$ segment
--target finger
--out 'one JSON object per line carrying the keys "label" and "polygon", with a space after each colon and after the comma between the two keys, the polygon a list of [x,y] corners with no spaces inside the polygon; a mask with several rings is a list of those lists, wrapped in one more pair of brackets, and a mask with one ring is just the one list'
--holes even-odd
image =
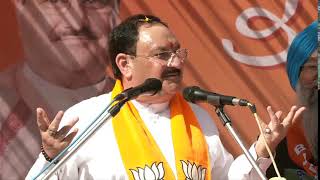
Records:
{"label": "finger", "polygon": [[289,113],[287,115],[284,119],[282,123],[285,128],[287,128],[291,123],[292,125],[293,118],[296,112],[297,108],[296,106],[292,106]]}
{"label": "finger", "polygon": [[65,145],[69,145],[70,143],[76,135],[78,131],[78,128],[75,128],[72,132],[63,139],[63,141]]}
{"label": "finger", "polygon": [[44,119],[49,126],[50,124],[50,119],[49,119],[47,114],[46,111],[45,112],[42,108],[42,112]]}
{"label": "finger", "polygon": [[268,105],[267,109],[270,119],[269,125],[267,125],[273,129],[279,124],[279,120],[277,116],[275,114],[270,105],[269,107]]}
{"label": "finger", "polygon": [[282,111],[277,111],[275,114],[278,119],[280,120],[281,118],[282,113],[283,115]]}
{"label": "finger", "polygon": [[56,115],[55,117],[49,126],[49,129],[55,131],[57,131],[60,123],[62,119],[64,113],[63,111],[59,111]]}
{"label": "finger", "polygon": [[293,124],[299,119],[301,119],[301,117],[303,113],[306,109],[305,107],[300,107],[299,109],[295,106],[293,106],[287,116],[284,120],[284,126],[287,126]]}
{"label": "finger", "polygon": [[78,117],[73,119],[72,119],[70,123],[69,123],[65,126],[61,128],[58,132],[58,136],[57,134],[59,140],[62,141],[68,133],[73,126],[74,128],[74,125],[78,122],[79,118]]}
{"label": "finger", "polygon": [[296,111],[293,118],[293,122],[291,123],[295,123],[297,120],[302,119],[303,112],[306,110],[306,107],[301,107],[297,110]]}
{"label": "finger", "polygon": [[49,123],[46,118],[44,110],[42,108],[38,108],[36,109],[37,117],[37,124],[39,128],[40,132],[45,132],[47,129],[49,125]]}

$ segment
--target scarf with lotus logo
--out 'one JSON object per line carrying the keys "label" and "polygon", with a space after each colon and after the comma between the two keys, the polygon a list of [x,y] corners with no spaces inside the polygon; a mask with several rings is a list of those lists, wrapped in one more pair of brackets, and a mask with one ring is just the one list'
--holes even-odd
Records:
{"label": "scarf with lotus logo", "polygon": [[[138,112],[132,103],[129,102],[124,105],[120,111],[112,120],[114,132],[120,152],[127,174],[130,179],[148,179],[148,174],[155,179],[176,179],[173,172],[161,151],[141,118]],[[206,179],[211,179],[208,148],[207,144],[199,124],[190,106],[179,93],[173,97],[170,103],[171,128],[173,141],[177,173],[178,179],[197,179],[201,180]],[[122,92],[123,88],[120,80],[117,80],[114,88],[112,91],[112,98]]]}

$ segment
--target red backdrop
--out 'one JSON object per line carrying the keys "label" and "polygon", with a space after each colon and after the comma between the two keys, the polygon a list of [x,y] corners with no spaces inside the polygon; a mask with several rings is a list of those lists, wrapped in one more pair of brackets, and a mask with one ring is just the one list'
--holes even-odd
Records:
{"label": "red backdrop", "polygon": [[[229,95],[245,98],[256,104],[259,113],[265,122],[269,121],[265,109],[267,105],[271,105],[276,109],[282,109],[286,111],[294,104],[294,93],[289,85],[285,70],[285,60],[288,44],[293,36],[317,18],[317,2],[302,0],[298,1],[292,0],[288,1],[284,0],[275,1],[263,0],[257,2],[247,1],[206,0],[200,1],[172,0],[121,0],[120,13],[121,19],[133,14],[140,13],[154,14],[167,22],[180,41],[183,47],[189,48],[190,57],[185,69],[184,85],[197,85],[205,89]],[[13,64],[22,59],[23,55],[17,31],[14,9],[10,1],[2,1],[0,8],[0,20],[2,24],[0,30],[0,70],[6,68],[9,64]],[[226,107],[227,112],[232,120],[234,127],[241,135],[247,144],[253,142],[258,134],[258,128],[249,110],[241,107]],[[230,152],[235,155],[239,154],[240,150],[215,115],[212,107],[204,105],[212,115],[222,135],[224,143]]]}

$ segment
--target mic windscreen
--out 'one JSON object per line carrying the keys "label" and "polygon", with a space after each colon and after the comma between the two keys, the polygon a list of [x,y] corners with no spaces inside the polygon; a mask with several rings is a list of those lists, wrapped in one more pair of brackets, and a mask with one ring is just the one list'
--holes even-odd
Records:
{"label": "mic windscreen", "polygon": [[162,82],[158,79],[154,78],[149,78],[147,79],[146,79],[144,83],[143,82],[145,88],[144,90],[145,92],[150,91],[155,91],[156,94],[160,89],[161,91],[162,86]]}
{"label": "mic windscreen", "polygon": [[183,93],[183,95],[184,99],[190,102],[195,103],[195,99],[194,92],[195,90],[199,90],[200,88],[196,86],[191,86],[193,87],[188,87],[184,88]]}

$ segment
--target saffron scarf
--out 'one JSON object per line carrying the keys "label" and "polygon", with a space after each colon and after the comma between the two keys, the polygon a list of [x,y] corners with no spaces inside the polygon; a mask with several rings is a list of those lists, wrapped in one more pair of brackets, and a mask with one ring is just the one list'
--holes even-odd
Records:
{"label": "saffron scarf", "polygon": [[[140,116],[138,112],[132,103],[127,102],[116,116],[112,119],[113,127],[117,143],[119,148],[123,163],[129,179],[133,179],[142,174],[146,177],[148,173],[152,172],[157,175],[159,179],[176,179],[173,172],[161,151]],[[180,94],[176,94],[173,98],[170,103],[171,129],[175,156],[175,161],[178,179],[185,179],[189,176],[198,176],[198,179],[211,179],[211,172],[209,160],[208,146],[199,124],[190,106],[183,98]],[[112,92],[112,98],[122,92],[123,88],[121,83],[118,79]]]}
{"label": "saffron scarf", "polygon": [[304,136],[303,129],[302,131],[300,122],[294,124],[293,125],[289,130],[287,134],[287,145],[289,157],[300,167],[304,169],[310,176],[315,177],[317,176],[318,169],[317,165],[312,163],[313,159],[312,160],[312,155],[310,149]]}

